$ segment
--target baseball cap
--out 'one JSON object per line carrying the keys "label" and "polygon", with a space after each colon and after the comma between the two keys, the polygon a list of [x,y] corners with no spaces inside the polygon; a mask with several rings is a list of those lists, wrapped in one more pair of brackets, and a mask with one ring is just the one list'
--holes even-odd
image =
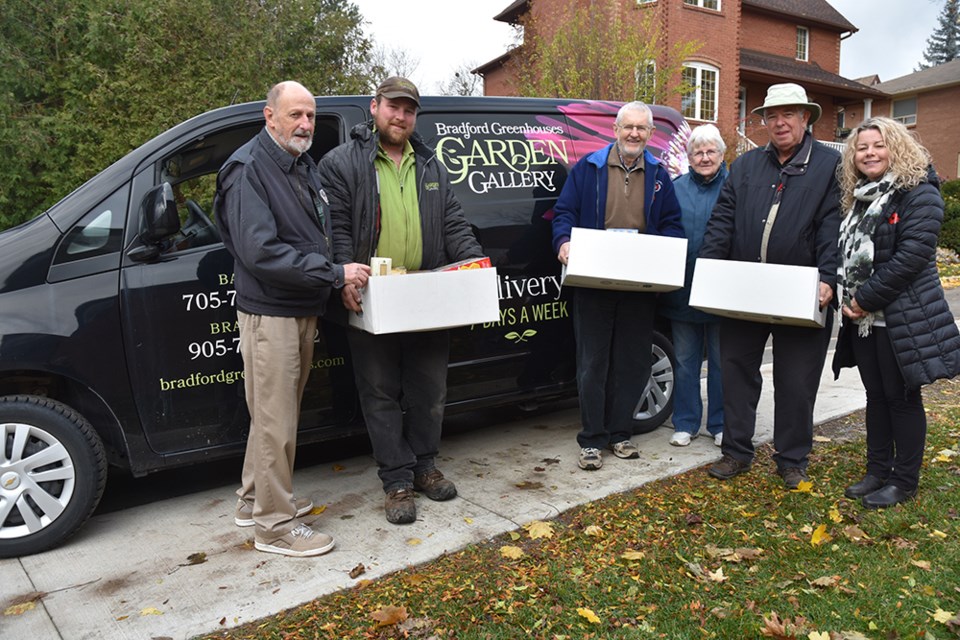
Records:
{"label": "baseball cap", "polygon": [[375,97],[383,96],[390,99],[403,98],[407,98],[413,101],[419,108],[420,104],[420,97],[417,87],[408,79],[401,77],[393,76],[382,81],[376,90]]}

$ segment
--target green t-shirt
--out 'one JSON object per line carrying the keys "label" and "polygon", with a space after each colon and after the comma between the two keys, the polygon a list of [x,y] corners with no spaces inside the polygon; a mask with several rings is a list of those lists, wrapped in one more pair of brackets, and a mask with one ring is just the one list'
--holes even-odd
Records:
{"label": "green t-shirt", "polygon": [[409,271],[419,270],[422,262],[422,235],[418,202],[415,159],[413,148],[408,140],[405,146],[400,168],[380,146],[374,162],[378,176],[381,213],[381,230],[376,255],[391,258],[393,267],[403,266]]}

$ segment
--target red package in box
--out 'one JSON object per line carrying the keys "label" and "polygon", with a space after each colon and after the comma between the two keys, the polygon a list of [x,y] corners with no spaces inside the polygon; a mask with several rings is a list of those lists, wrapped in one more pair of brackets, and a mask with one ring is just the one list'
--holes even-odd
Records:
{"label": "red package in box", "polygon": [[455,271],[468,269],[487,268],[492,267],[490,257],[480,257],[460,261],[436,268],[434,271]]}

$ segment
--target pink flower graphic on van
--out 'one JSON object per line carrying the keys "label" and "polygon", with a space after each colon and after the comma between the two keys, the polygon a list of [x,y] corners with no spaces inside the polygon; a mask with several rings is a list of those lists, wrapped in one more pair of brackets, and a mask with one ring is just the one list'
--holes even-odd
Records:
{"label": "pink flower graphic on van", "polygon": [[[587,155],[602,148],[616,139],[610,120],[619,110],[621,103],[598,101],[574,101],[557,108],[566,117],[566,121],[548,116],[538,116],[537,120],[546,130],[559,128],[564,131],[569,130],[566,135],[541,131],[531,131],[526,134],[527,139],[545,141],[544,152],[563,164],[571,165]],[[686,123],[678,114],[661,112],[654,106],[654,124],[658,126],[648,143],[648,149],[657,157],[664,160],[672,175],[676,172],[676,163],[666,162],[676,130],[681,132]]]}

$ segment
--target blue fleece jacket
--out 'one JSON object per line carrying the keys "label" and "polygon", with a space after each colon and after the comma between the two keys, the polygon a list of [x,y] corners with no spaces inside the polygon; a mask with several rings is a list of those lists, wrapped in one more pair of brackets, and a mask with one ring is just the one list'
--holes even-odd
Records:
{"label": "blue fleece jacket", "polygon": [[[613,146],[612,142],[603,148],[579,160],[570,172],[554,208],[553,231],[554,251],[559,252],[560,245],[569,241],[572,227],[604,229],[608,183],[607,159]],[[649,151],[644,150],[644,210],[647,234],[668,236],[680,238],[684,237],[679,204],[669,175],[663,166]]]}

